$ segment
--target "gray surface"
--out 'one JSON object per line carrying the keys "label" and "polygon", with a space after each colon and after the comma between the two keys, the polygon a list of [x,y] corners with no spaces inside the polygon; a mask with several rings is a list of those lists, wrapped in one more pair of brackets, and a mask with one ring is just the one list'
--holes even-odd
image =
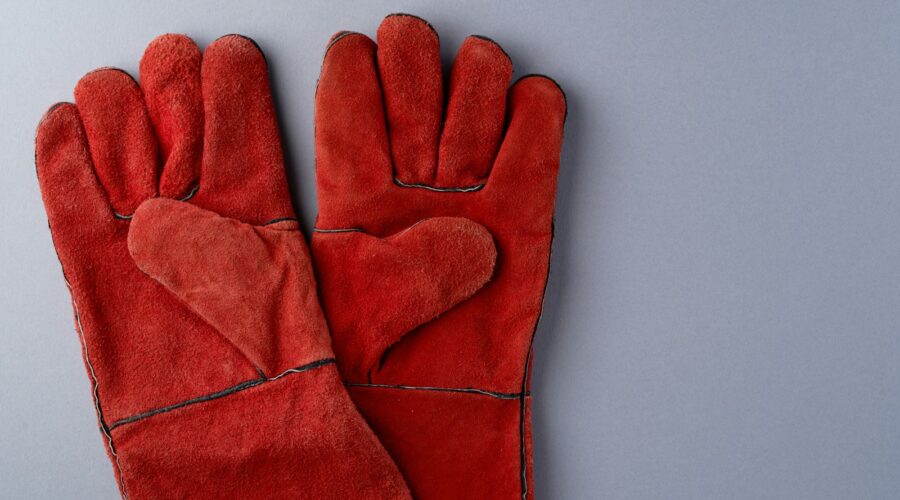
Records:
{"label": "gray surface", "polygon": [[307,229],[314,215],[312,97],[324,42],[335,30],[352,29],[372,34],[384,13],[407,10],[427,18],[439,29],[448,61],[464,35],[474,32],[495,37],[513,57],[517,73],[542,72],[555,76],[568,93],[570,108],[559,197],[553,271],[538,341],[535,375],[536,475],[539,498],[674,499],[801,499],[896,498],[900,487],[900,250],[900,4],[893,2],[647,2],[594,0],[555,6],[534,2],[364,2],[242,3],[122,2],[7,2],[0,12],[0,228],[0,498],[116,498],[116,489],[96,425],[67,295],[52,248],[32,166],[33,128],[51,102],[70,99],[72,86],[85,71],[108,64],[134,71],[145,44],[162,31],[186,32],[203,45],[224,33],[241,32],[258,39],[271,63],[292,177]]}

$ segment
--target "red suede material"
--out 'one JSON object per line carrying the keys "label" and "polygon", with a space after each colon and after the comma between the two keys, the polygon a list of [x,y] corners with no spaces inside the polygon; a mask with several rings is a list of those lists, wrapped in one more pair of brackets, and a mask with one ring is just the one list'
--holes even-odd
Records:
{"label": "red suede material", "polygon": [[202,158],[204,119],[201,79],[202,56],[198,47],[187,37],[169,34],[158,37],[147,48],[140,62],[141,86],[145,90],[144,100],[155,130],[165,168],[159,181],[159,195],[171,198],[182,198],[198,185],[200,174],[200,162]]}
{"label": "red suede material", "polygon": [[238,35],[229,35],[218,40],[205,49],[201,74],[204,116],[204,128],[203,156],[200,162],[201,186],[194,199],[194,203],[222,215],[253,224],[261,224],[278,218],[292,216],[293,210],[286,179],[276,116],[269,86],[267,64],[263,55],[254,42]]}
{"label": "red suede material", "polygon": [[[38,128],[35,151],[38,175],[54,241],[75,304],[77,323],[100,423],[123,495],[132,498],[409,498],[402,477],[349,401],[336,375],[307,251],[294,221],[259,227],[249,225],[293,215],[285,181],[264,56],[250,39],[232,35],[212,43],[198,62],[198,50],[188,38],[169,34],[152,43],[140,68],[147,78],[143,87],[119,70],[101,70],[88,74],[76,88],[77,105],[63,104],[50,109]],[[173,195],[196,193],[189,203],[224,214],[229,220],[183,202],[148,200],[161,191]],[[128,218],[144,202],[133,221]]]}
{"label": "red suede material", "polygon": [[271,377],[295,367],[333,356],[330,337],[319,304],[308,251],[296,221],[289,220],[263,227],[248,225],[234,219],[228,219],[185,202],[157,198],[144,202],[134,216],[128,238],[131,254],[139,268],[165,286],[230,341],[267,376]]}
{"label": "red suede material", "polygon": [[[383,105],[389,93],[378,82],[393,79],[384,74],[390,67],[375,67],[382,49],[362,34],[345,34],[333,42],[326,53],[316,97],[316,134],[319,210],[317,227],[323,229],[356,228],[375,236],[388,236],[420,220],[444,216],[469,218],[489,229],[497,248],[497,264],[491,281],[469,299],[400,339],[374,361],[370,339],[343,325],[353,324],[352,315],[380,297],[361,297],[362,305],[336,304],[328,290],[340,286],[341,260],[327,254],[332,250],[322,243],[328,234],[315,233],[312,248],[323,295],[323,303],[341,365],[355,367],[342,375],[351,383],[447,388],[470,388],[513,395],[512,401],[481,393],[467,393],[467,397],[503,407],[490,419],[479,416],[481,411],[456,402],[460,399],[443,391],[428,396],[430,404],[439,405],[445,427],[468,421],[468,433],[447,433],[440,423],[428,421],[432,413],[416,401],[400,404],[390,388],[371,389],[366,402],[356,401],[390,453],[400,464],[415,495],[420,498],[464,498],[472,491],[460,481],[447,484],[445,466],[507,478],[497,483],[506,486],[492,498],[518,498],[534,489],[520,478],[530,475],[530,423],[525,400],[528,389],[527,366],[548,272],[552,218],[566,105],[563,93],[551,79],[538,76],[522,78],[507,91],[510,63],[497,45],[482,39],[469,40],[460,53],[451,78],[451,98],[444,122],[437,188],[470,187],[476,180],[485,186],[466,192],[442,192],[424,187],[402,186],[404,171],[392,161],[393,123],[415,123],[416,117],[384,116],[399,112],[416,113],[417,95],[409,105]],[[435,50],[430,43],[420,46],[422,27],[407,27],[409,16],[402,25],[391,27],[411,34],[394,33],[390,49],[432,60]],[[525,448],[525,460],[487,458],[498,431],[505,442],[515,443],[517,458]],[[454,459],[465,464],[432,464],[434,449],[458,450]],[[523,422],[518,426],[500,425],[501,421]],[[506,129],[498,118],[505,107]],[[441,85],[436,81],[406,84]],[[417,463],[415,474],[405,470]],[[403,72],[396,79],[411,78]],[[394,16],[384,22],[396,24]],[[411,46],[397,49],[404,41]]]}
{"label": "red suede material", "polygon": [[[153,409],[223,389],[258,375],[254,366],[230,343],[204,321],[191,312],[163,287],[136,268],[127,248],[128,221],[115,218],[104,191],[97,182],[78,111],[74,105],[63,104],[48,112],[38,129],[36,159],[41,188],[56,249],[75,304],[88,362],[92,365],[104,420],[111,422]],[[197,362],[204,359],[216,359],[216,363]]]}
{"label": "red suede material", "polygon": [[[437,167],[437,148],[441,125],[443,94],[438,34],[428,25],[417,18],[405,15],[394,15],[387,18],[378,29],[377,38],[380,49],[377,53],[379,73],[384,95],[384,104],[388,111],[387,116],[390,121],[392,156],[399,178],[406,183],[433,183]],[[416,43],[410,43],[411,37]]]}
{"label": "red suede material", "polygon": [[383,474],[396,468],[386,454],[371,455],[365,452],[381,446],[357,413],[344,390],[334,364],[301,373],[290,373],[281,378],[217,399],[163,413],[113,429],[112,434],[120,448],[119,459],[126,481],[125,486],[130,498],[282,499],[295,498],[322,499],[360,499],[409,498],[400,474]]}
{"label": "red suede material", "polygon": [[332,314],[330,327],[335,331],[353,334],[353,342],[339,341],[334,343],[339,365],[345,378],[352,380],[367,380],[370,372],[386,350],[410,330],[434,318],[470,296],[485,284],[491,276],[496,258],[496,251],[491,236],[482,226],[462,218],[436,218],[425,220],[402,232],[382,240],[360,232],[322,233],[315,240],[320,279],[329,284],[321,290],[322,300],[330,304],[333,310],[344,310],[346,314]]}
{"label": "red suede material", "polygon": [[[438,216],[464,216],[487,227],[497,243],[499,259],[494,279],[475,296],[401,341],[390,352],[375,377],[384,381],[414,379],[428,385],[455,387],[471,385],[501,392],[520,390],[530,340],[539,312],[548,267],[552,216],[565,110],[564,96],[551,80],[539,76],[522,79],[509,91],[510,124],[485,188],[470,193],[446,193],[399,186],[393,183],[387,136],[374,64],[374,44],[361,34],[344,36],[331,47],[324,62],[317,95],[317,139],[319,204],[318,229],[359,228],[370,234],[387,236],[426,218]],[[332,311],[327,303],[328,317],[353,311]],[[464,371],[457,368],[461,358],[468,361]],[[324,236],[317,232],[314,241]],[[322,283],[325,290],[332,284]]]}
{"label": "red suede material", "polygon": [[392,457],[404,474],[415,498],[440,499],[521,499],[520,480],[521,449],[519,435],[519,399],[497,399],[474,394],[364,387],[347,387],[351,397],[379,438],[388,446]]}
{"label": "red suede material", "polygon": [[450,74],[448,108],[440,143],[439,156],[439,170],[435,184],[440,187],[472,186],[484,182],[489,173],[502,137],[506,108],[506,95],[512,74],[512,63],[501,47],[492,41],[471,35],[462,44],[458,52]]}
{"label": "red suede material", "polygon": [[[143,200],[157,194],[158,165],[156,143],[138,85],[126,72],[107,68],[88,73],[77,83],[74,93],[75,99],[87,137],[95,172],[105,190],[113,210],[120,214],[131,214]],[[128,138],[126,142],[121,141],[123,136]]]}
{"label": "red suede material", "polygon": [[526,484],[527,489],[525,493],[527,498],[534,498],[533,459],[533,429],[531,424],[532,414],[532,397],[529,395],[524,398],[525,402],[524,423],[522,430],[524,438],[523,449],[524,449]]}

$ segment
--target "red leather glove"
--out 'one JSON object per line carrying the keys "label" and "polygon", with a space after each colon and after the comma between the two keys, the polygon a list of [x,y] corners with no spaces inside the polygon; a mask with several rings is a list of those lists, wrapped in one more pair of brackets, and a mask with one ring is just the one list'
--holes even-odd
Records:
{"label": "red leather glove", "polygon": [[[311,249],[340,369],[356,404],[399,466],[416,498],[530,498],[533,494],[531,471],[531,440],[529,378],[532,339],[540,313],[550,254],[553,210],[566,104],[564,94],[550,78],[526,75],[508,89],[512,71],[510,59],[496,43],[481,37],[468,37],[458,52],[450,77],[445,110],[438,37],[427,22],[406,14],[387,17],[378,30],[378,44],[358,33],[341,32],[332,39],[326,52],[316,96],[316,145],[319,212]],[[362,280],[360,276],[389,264],[361,250],[345,237],[355,233],[360,240],[390,235],[418,221],[441,216],[465,217],[488,228],[497,248],[496,268],[489,283],[448,313],[414,330],[420,311],[405,303],[415,272],[384,282]],[[477,245],[460,240],[446,242],[444,248],[462,248],[481,255]],[[484,272],[484,258],[471,265],[474,273]],[[409,269],[441,264],[408,262]],[[376,329],[370,321],[374,316],[383,318]]]}
{"label": "red leather glove", "polygon": [[123,498],[409,498],[409,493],[398,470],[353,406],[338,375],[305,244],[299,232],[289,198],[264,57],[251,40],[231,34],[211,44],[203,55],[187,37],[168,35],[154,40],[141,60],[141,87],[123,71],[105,68],[88,74],[75,87],[76,104],[61,103],[48,111],[37,130],[36,153],[37,170],[55,244],[72,298],[100,425]]}

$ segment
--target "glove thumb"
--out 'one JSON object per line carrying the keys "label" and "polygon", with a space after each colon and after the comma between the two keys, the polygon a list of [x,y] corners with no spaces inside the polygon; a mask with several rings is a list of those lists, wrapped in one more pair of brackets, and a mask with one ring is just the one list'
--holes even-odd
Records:
{"label": "glove thumb", "polygon": [[132,219],[128,237],[128,247],[134,261],[139,268],[174,294],[189,308],[218,330],[264,374],[270,377],[306,363],[332,357],[327,329],[317,298],[316,287],[306,246],[295,220],[285,220],[268,226],[254,226],[221,216],[188,203],[156,197],[141,204]]}
{"label": "glove thumb", "polygon": [[321,298],[331,330],[335,352],[344,379],[353,382],[366,381],[371,370],[376,368],[384,353],[404,335],[448,310],[472,295],[487,283],[492,275],[497,256],[493,238],[486,228],[468,219],[453,217],[438,217],[424,220],[401,232],[387,238],[378,238],[360,231],[319,231],[314,234],[311,245],[317,273],[321,283]]}

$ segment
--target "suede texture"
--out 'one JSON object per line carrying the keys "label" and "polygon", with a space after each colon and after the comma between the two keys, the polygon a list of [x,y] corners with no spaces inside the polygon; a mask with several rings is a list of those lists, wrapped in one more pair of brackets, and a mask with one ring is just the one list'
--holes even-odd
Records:
{"label": "suede texture", "polygon": [[296,220],[287,220],[263,227],[245,224],[183,202],[160,198],[145,201],[134,215],[128,237],[129,250],[138,267],[163,285],[240,350],[265,376],[273,377],[294,367],[333,357],[327,329],[319,304],[308,251]]}
{"label": "suede texture", "polygon": [[387,455],[366,456],[366,450],[382,448],[375,436],[355,410],[343,387],[336,367],[332,364],[300,373],[289,373],[282,377],[221,398],[192,405],[114,428],[111,433],[120,450],[119,458],[129,498],[292,499],[351,499],[410,498],[400,473],[384,474],[385,470],[394,467]]}
{"label": "suede texture", "polygon": [[[435,96],[443,95],[437,35],[425,21],[410,15],[391,15],[378,28],[378,45],[362,34],[342,32],[333,38],[327,49],[316,94],[316,143],[319,213],[311,247],[340,369],[358,406],[405,475],[416,498],[528,498],[532,497],[529,374],[532,338],[539,318],[548,271],[554,202],[566,106],[565,96],[555,82],[544,76],[525,76],[509,87],[512,65],[498,44],[483,37],[470,37],[463,43],[449,76],[446,110]],[[341,249],[329,241],[331,231],[351,228],[376,237],[389,236],[418,221],[441,217],[462,217],[481,224],[490,232],[498,253],[491,280],[467,300],[419,328],[408,328],[400,315],[386,336],[391,342],[376,341],[356,326],[358,312],[371,310],[383,301],[381,294],[336,292],[351,286],[341,281],[358,279],[345,271],[354,267],[360,253]]]}
{"label": "suede texture", "polygon": [[521,462],[519,400],[479,396],[467,393],[376,387],[351,387],[348,391],[371,427],[388,448],[393,458],[401,469],[416,498],[470,498],[485,499],[521,497]]}
{"label": "suede texture", "polygon": [[496,249],[491,236],[484,227],[466,219],[440,217],[425,220],[399,233],[382,239],[360,232],[321,233],[316,236],[319,276],[328,286],[322,287],[320,295],[337,313],[330,315],[331,327],[335,331],[352,332],[356,342],[335,342],[334,347],[345,377],[349,380],[366,380],[372,366],[379,362],[382,355],[407,332],[439,315],[472,295],[490,279],[496,259]]}
{"label": "suede texture", "polygon": [[[410,498],[401,474],[352,404],[338,376],[307,250],[296,224],[287,190],[265,59],[252,40],[231,34],[216,41],[203,53],[185,36],[166,35],[151,43],[141,63],[142,85],[120,70],[102,69],[86,75],[75,88],[76,104],[60,104],[50,109],[37,129],[36,167],[55,245],[71,292],[99,423],[124,498]],[[158,195],[190,198],[189,202],[157,199]]]}

